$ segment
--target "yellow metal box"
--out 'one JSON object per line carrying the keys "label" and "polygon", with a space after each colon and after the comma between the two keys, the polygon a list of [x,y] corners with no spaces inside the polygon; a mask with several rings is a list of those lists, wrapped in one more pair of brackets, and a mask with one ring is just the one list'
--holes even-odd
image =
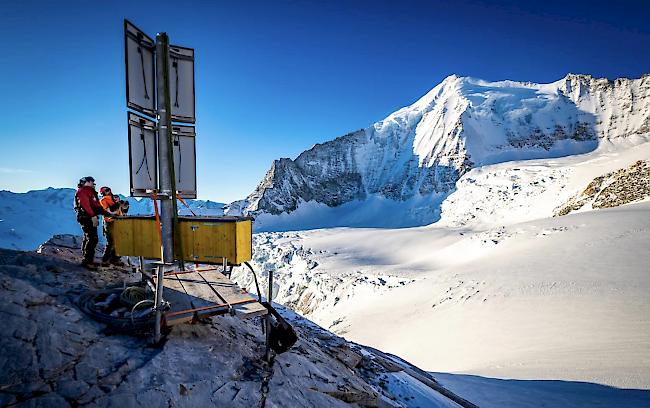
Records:
{"label": "yellow metal box", "polygon": [[[225,257],[229,264],[239,264],[248,261],[252,258],[252,218],[227,216],[219,217],[205,217],[197,216],[193,217],[181,216],[179,220],[180,239],[181,245],[175,244],[175,258],[180,259],[182,254],[184,261],[203,263],[221,263]],[[112,225],[116,254],[120,256],[140,256],[151,259],[159,259],[161,255],[161,245],[159,233],[155,217],[151,216],[130,216],[116,218]]]}

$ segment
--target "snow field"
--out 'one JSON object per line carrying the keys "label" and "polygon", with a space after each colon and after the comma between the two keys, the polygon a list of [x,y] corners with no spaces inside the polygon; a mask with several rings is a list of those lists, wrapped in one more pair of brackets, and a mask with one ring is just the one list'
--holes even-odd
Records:
{"label": "snow field", "polygon": [[429,226],[397,229],[359,228],[335,228],[297,232],[256,234],[256,267],[276,270],[277,291],[274,300],[291,306],[309,318],[348,339],[399,355],[427,370],[466,373],[502,378],[585,381],[629,388],[650,389],[650,303],[647,299],[650,283],[650,201],[605,210],[587,211],[551,219],[555,209],[601,174],[628,166],[636,160],[650,158],[650,142],[624,147],[616,143],[606,143],[592,153],[573,157],[505,163],[472,170],[458,181],[456,190],[442,205],[442,221]]}

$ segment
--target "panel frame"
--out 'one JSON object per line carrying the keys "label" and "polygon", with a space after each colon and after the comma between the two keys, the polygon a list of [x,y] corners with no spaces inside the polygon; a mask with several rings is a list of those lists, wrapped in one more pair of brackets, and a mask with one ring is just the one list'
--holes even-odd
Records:
{"label": "panel frame", "polygon": [[[125,71],[126,93],[126,103],[127,107],[150,117],[156,119],[157,115],[157,96],[156,63],[157,63],[156,52],[156,44],[154,40],[127,19],[124,19],[124,39]],[[131,28],[142,35],[150,44],[142,43],[139,45],[149,48],[152,52],[153,57],[152,62],[151,73],[153,81],[153,85],[151,91],[151,97],[153,108],[151,109],[141,106],[130,100],[129,73],[128,41],[128,37],[135,35],[128,29]]]}
{"label": "panel frame", "polygon": [[[196,103],[195,80],[195,49],[176,45],[169,44],[170,78],[170,93],[171,91],[171,81],[172,59],[175,58],[187,60],[192,60],[192,92],[193,104],[192,115],[191,117],[187,116],[174,114],[174,108],[172,102],[171,113],[172,121],[183,123],[196,124]],[[178,49],[177,53],[174,49]],[[187,55],[191,53],[191,56]]]}
{"label": "panel frame", "polygon": [[[151,197],[153,190],[157,190],[159,182],[158,175],[158,131],[156,122],[146,117],[137,114],[133,112],[127,111],[128,149],[129,147],[129,166],[130,188],[130,196],[135,197]],[[133,156],[131,146],[133,136],[131,131],[132,119],[137,118],[137,122],[139,125],[141,119],[153,124],[152,129],[154,133],[154,148],[155,156],[153,160],[154,167],[152,176],[155,178],[154,184],[156,188],[152,190],[134,188],[133,171],[132,173],[133,165]]]}
{"label": "panel frame", "polygon": [[[174,124],[172,127],[172,149],[176,148],[173,144],[176,136],[185,137],[189,137],[193,138],[193,152],[192,152],[194,159],[194,190],[179,190],[177,185],[177,195],[182,198],[195,199],[197,198],[197,192],[198,188],[197,183],[197,168],[196,145],[196,137],[195,126]],[[176,173],[175,155],[173,155],[174,159],[174,171],[177,184],[178,182],[178,176]]]}

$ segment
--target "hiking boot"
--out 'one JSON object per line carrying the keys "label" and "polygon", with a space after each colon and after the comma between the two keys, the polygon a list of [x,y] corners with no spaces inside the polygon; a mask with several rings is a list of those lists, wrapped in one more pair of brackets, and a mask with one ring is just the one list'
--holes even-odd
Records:
{"label": "hiking boot", "polygon": [[121,266],[119,267],[125,266],[124,262],[120,261],[122,260],[118,258],[115,258],[110,261],[111,264],[115,266]]}
{"label": "hiking boot", "polygon": [[93,262],[82,261],[81,264],[82,267],[89,270],[97,270],[97,267],[95,263]]}

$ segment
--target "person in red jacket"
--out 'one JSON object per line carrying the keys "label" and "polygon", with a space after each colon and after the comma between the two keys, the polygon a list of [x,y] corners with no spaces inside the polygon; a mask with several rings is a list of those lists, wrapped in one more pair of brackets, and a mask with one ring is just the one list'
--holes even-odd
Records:
{"label": "person in red jacket", "polygon": [[97,227],[99,223],[98,215],[110,215],[101,205],[99,201],[97,192],[95,190],[95,181],[93,177],[89,176],[80,179],[78,185],[78,189],[75,195],[74,206],[77,216],[77,220],[81,227],[84,234],[82,247],[83,257],[82,266],[92,270],[97,269],[97,265],[94,261],[94,256],[98,240],[98,236]]}

